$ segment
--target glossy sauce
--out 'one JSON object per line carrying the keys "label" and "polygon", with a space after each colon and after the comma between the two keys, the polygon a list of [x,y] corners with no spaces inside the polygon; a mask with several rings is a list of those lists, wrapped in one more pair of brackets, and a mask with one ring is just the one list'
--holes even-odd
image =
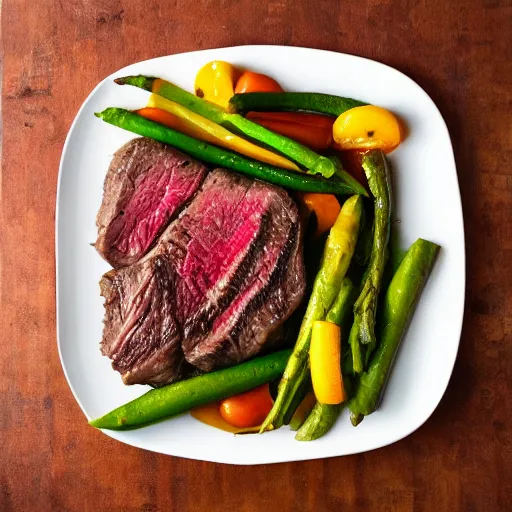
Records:
{"label": "glossy sauce", "polygon": [[259,426],[247,428],[238,428],[231,425],[224,420],[220,413],[220,402],[215,402],[210,404],[192,409],[190,413],[192,417],[208,425],[230,433],[238,434],[257,433],[260,427]]}

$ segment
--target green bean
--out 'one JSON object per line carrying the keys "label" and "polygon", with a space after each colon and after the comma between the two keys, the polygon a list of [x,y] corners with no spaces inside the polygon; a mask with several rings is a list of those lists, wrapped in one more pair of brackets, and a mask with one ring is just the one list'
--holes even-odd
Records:
{"label": "green bean", "polygon": [[256,358],[236,366],[211,373],[198,376],[150,391],[138,398],[114,410],[99,418],[90,421],[89,424],[97,428],[116,430],[126,430],[135,429],[187,411],[195,407],[226,398],[249,390],[279,377],[283,372],[291,352],[289,349],[265,356]]}
{"label": "green bean", "polygon": [[289,171],[253,160],[198,140],[160,124],[149,120],[137,114],[121,108],[108,108],[102,112],[94,114],[105,122],[143,136],[148,137],[173,146],[200,160],[223,167],[290,189],[305,192],[329,193],[343,195],[354,194],[354,187],[336,178],[327,180],[321,177],[316,177],[302,173]]}
{"label": "green bean", "polygon": [[404,257],[387,290],[383,301],[380,322],[382,327],[379,345],[371,361],[367,372],[361,375],[355,396],[349,403],[352,424],[356,425],[361,422],[364,417],[375,411],[381,398],[395,356],[409,321],[414,311],[417,300],[430,273],[439,249],[438,245],[419,238],[409,249]]}

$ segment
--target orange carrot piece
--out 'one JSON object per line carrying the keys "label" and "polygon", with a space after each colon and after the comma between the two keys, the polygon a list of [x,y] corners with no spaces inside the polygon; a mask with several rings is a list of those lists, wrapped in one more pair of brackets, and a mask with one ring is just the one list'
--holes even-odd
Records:
{"label": "orange carrot piece", "polygon": [[315,213],[317,223],[316,236],[319,236],[331,229],[331,228],[335,223],[341,209],[341,207],[337,199],[333,194],[304,193],[302,196],[303,201],[309,210]]}

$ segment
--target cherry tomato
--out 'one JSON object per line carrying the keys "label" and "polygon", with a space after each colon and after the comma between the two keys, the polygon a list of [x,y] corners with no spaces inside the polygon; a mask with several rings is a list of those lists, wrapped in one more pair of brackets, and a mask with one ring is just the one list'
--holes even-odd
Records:
{"label": "cherry tomato", "polygon": [[283,90],[279,84],[273,79],[265,75],[246,70],[237,81],[235,89],[235,93],[264,92],[283,92]]}
{"label": "cherry tomato", "polygon": [[246,392],[223,400],[220,405],[220,412],[225,421],[233,426],[241,428],[253,427],[261,424],[272,408],[273,402],[269,390],[268,383]]}

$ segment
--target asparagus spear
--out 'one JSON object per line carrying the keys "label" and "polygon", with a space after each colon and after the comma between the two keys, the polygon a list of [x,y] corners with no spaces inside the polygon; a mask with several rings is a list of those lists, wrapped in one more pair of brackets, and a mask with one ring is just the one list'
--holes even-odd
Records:
{"label": "asparagus spear", "polygon": [[371,361],[368,371],[361,375],[356,394],[349,404],[351,415],[351,421],[355,426],[361,422],[363,418],[376,410],[395,356],[410,318],[414,310],[416,302],[430,273],[439,249],[438,245],[419,238],[408,250],[392,280],[384,297],[380,322],[382,329],[379,346]]}
{"label": "asparagus spear", "polygon": [[140,135],[154,139],[171,145],[202,161],[235,170],[243,174],[285,187],[294,190],[306,192],[331,193],[344,195],[354,193],[353,188],[339,180],[332,179],[328,180],[301,173],[292,172],[253,160],[240,155],[195,139],[177,131],[121,108],[108,108],[95,116],[108,123]]}
{"label": "asparagus spear", "polygon": [[329,234],[325,247],[320,268],[315,280],[305,315],[299,332],[297,341],[279,386],[277,398],[271,411],[263,423],[260,432],[281,427],[296,393],[301,386],[308,363],[308,357],[312,326],[316,320],[323,320],[335,301],[349,265],[356,245],[362,208],[362,198],[356,195],[351,197],[344,203],[336,221]]}
{"label": "asparagus spear", "polygon": [[332,405],[322,404],[317,402],[304,423],[297,432],[295,439],[299,441],[310,441],[315,440],[323,436],[332,428],[342,409],[343,404]]}
{"label": "asparagus spear", "polygon": [[[293,140],[271,131],[249,120],[238,114],[230,114],[220,107],[204,100],[188,92],[169,82],[158,78],[139,75],[140,76],[130,76],[114,79],[118,85],[132,85],[154,93],[180,104],[192,111],[206,118],[231,130],[235,129],[240,132],[271,147],[305,167],[310,173],[319,174],[326,178],[332,177],[337,171],[336,163],[326,157],[319,155],[305,146]],[[358,184],[361,188],[358,193],[365,195],[364,187]]]}
{"label": "asparagus spear", "polygon": [[[322,404],[317,402],[305,422],[298,431],[295,437],[296,440],[307,441],[318,439],[327,433],[333,426],[343,406],[342,404],[337,404],[333,405],[327,404]],[[336,301],[326,316],[326,321],[334,323],[341,326],[348,317],[354,301],[355,288],[350,279],[345,277]]]}
{"label": "asparagus spear", "polygon": [[375,320],[378,296],[381,288],[381,283],[387,256],[387,249],[390,231],[391,201],[391,186],[387,161],[384,153],[380,150],[375,150],[366,154],[362,160],[362,165],[368,180],[369,186],[374,198],[374,227],[372,248],[369,266],[364,278],[360,294],[354,306],[354,321],[349,338],[352,350],[354,372],[359,373],[363,370],[363,364],[360,343],[367,345],[366,351],[371,353],[376,345],[375,330]]}

